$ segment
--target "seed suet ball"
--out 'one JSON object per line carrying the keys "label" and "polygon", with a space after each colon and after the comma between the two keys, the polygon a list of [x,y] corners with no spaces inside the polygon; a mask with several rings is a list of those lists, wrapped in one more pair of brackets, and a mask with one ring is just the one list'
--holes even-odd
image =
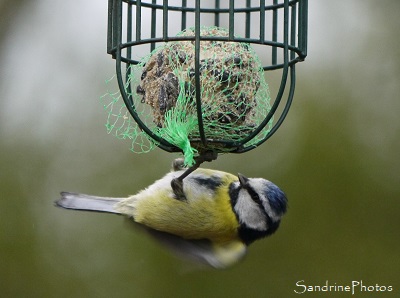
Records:
{"label": "seed suet ball", "polygon": [[[263,71],[259,61],[253,49],[246,43],[211,40],[201,40],[200,45],[200,68],[199,66],[201,100],[203,112],[203,122],[212,123],[211,127],[228,125],[230,128],[240,126],[248,128],[254,126],[252,117],[257,103],[255,96],[259,87],[263,75]],[[169,42],[153,51],[143,66],[140,81],[136,88],[136,93],[141,97],[141,101],[152,107],[153,121],[158,127],[164,127],[165,114],[175,106],[179,96],[186,96],[190,101],[189,113],[195,113],[196,109],[195,100],[196,96],[195,83],[195,40],[182,40],[184,41]],[[228,37],[228,32],[224,29],[216,27],[203,27],[199,35],[203,36]],[[179,33],[178,36],[189,37],[195,36],[194,28],[189,28]]]}

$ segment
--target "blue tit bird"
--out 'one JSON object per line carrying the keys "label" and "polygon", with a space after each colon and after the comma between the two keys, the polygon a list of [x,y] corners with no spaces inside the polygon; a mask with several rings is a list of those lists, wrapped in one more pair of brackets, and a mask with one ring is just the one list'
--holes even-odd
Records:
{"label": "blue tit bird", "polygon": [[100,197],[66,192],[61,192],[61,199],[55,202],[57,206],[69,209],[105,212],[126,215],[142,226],[159,241],[183,256],[200,261],[216,268],[227,268],[243,258],[247,250],[247,246],[256,240],[270,235],[278,229],[281,219],[287,208],[287,199],[283,191],[270,181],[260,178],[247,178],[241,174],[236,175],[216,170],[198,168],[185,178],[183,182],[183,189],[184,199],[178,198],[171,186],[172,181],[184,173],[184,168],[177,169],[170,172],[145,189],[135,195],[125,198]]}

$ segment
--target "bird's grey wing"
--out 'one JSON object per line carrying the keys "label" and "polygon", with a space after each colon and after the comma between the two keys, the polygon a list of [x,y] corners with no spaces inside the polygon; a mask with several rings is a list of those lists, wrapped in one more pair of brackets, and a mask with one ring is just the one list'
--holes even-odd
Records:
{"label": "bird's grey wing", "polygon": [[214,267],[214,268],[221,269],[229,267],[243,258],[247,251],[246,245],[239,241],[230,242],[222,245],[213,243],[207,239],[197,240],[193,240],[185,239],[175,235],[153,229],[131,221],[135,226],[144,230],[158,242],[162,245],[170,250],[179,257]]}

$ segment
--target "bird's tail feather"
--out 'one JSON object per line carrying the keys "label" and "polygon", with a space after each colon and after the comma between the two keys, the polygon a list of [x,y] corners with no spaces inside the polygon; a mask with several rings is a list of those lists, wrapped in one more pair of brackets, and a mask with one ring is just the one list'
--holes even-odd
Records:
{"label": "bird's tail feather", "polygon": [[123,199],[121,198],[102,197],[66,192],[61,192],[61,198],[55,202],[56,206],[68,209],[103,212],[119,214],[121,213],[117,211],[114,208],[115,205]]}

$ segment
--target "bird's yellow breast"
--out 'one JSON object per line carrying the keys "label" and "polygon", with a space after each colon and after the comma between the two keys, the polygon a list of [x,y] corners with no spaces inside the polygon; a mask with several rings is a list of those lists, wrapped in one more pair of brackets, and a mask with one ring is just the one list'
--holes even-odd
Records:
{"label": "bird's yellow breast", "polygon": [[218,242],[227,242],[238,238],[237,234],[238,222],[232,208],[228,191],[230,183],[238,179],[234,176],[225,172],[212,171],[213,175],[219,175],[221,184],[212,190],[203,186],[195,177],[209,177],[210,173],[205,170],[197,170],[195,175],[189,179],[185,178],[184,183],[184,190],[187,200],[181,201],[175,198],[170,185],[170,179],[163,178],[145,190],[121,203],[119,209],[126,214],[132,215],[135,221],[157,230],[167,232],[188,239],[208,239]]}

